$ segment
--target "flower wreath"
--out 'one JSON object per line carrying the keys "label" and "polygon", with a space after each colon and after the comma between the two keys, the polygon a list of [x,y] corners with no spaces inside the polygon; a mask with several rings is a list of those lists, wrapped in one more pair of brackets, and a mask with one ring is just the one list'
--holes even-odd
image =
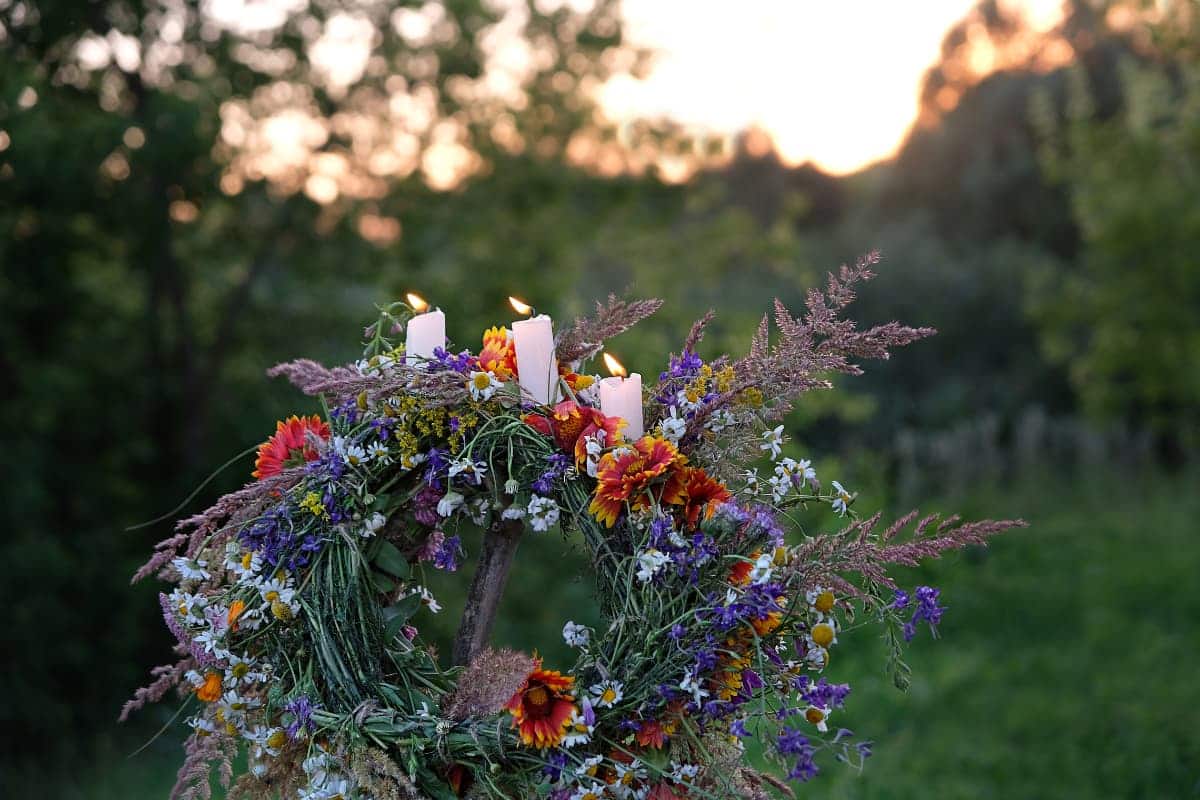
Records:
{"label": "flower wreath", "polygon": [[[861,763],[871,745],[832,723],[850,689],[821,677],[845,624],[854,617],[883,624],[897,678],[904,679],[899,645],[926,622],[934,631],[942,613],[935,588],[919,587],[911,598],[889,579],[885,569],[986,539],[1018,522],[961,523],[910,514],[880,531],[880,515],[858,516],[854,494],[835,481],[825,490],[810,462],[783,456],[783,416],[803,391],[828,385],[825,374],[859,372],[852,359],[880,357],[933,331],[891,324],[861,331],[839,317],[857,281],[871,277],[872,256],[830,278],[826,292],[811,292],[801,319],[776,302],[777,341],[771,345],[765,316],[745,357],[704,362],[695,351],[711,313],[697,323],[652,390],[636,397],[646,433],[626,436],[631,420],[604,414],[598,379],[582,369],[607,340],[653,312],[661,303],[610,300],[556,339],[558,399],[541,405],[522,399],[520,364],[511,330],[490,328],[477,355],[437,348],[425,359],[391,341],[414,311],[407,303],[388,306],[367,330],[366,356],[353,366],[328,369],[304,360],[272,369],[326,404],[325,416],[290,417],[258,451],[253,482],[181,523],[134,579],[154,574],[178,584],[159,598],[180,658],[130,701],[122,716],[178,687],[192,713],[186,758],[173,796],[208,796],[212,763],[228,788],[239,748],[249,750],[249,768],[231,787],[230,797],[368,798],[547,797],[564,800],[766,797],[792,792],[779,776],[751,768],[743,758],[743,739],[757,736],[790,780],[808,780],[824,758]],[[503,580],[521,532],[555,528],[581,541],[591,557],[602,624],[594,629],[566,620],[562,635],[579,656],[568,670],[551,669],[535,656],[485,646]],[[459,527],[470,523],[484,528],[482,551],[450,669],[440,664],[417,630],[421,614],[439,607],[420,577],[427,567],[454,571],[463,555]],[[841,531],[817,535],[800,527],[797,514],[823,503],[847,519]],[[763,479],[752,464],[769,456],[774,471]]]}

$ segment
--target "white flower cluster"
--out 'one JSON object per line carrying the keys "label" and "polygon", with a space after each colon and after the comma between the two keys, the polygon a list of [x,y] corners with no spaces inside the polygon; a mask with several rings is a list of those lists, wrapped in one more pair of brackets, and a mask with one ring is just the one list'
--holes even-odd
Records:
{"label": "white flower cluster", "polygon": [[553,499],[534,494],[527,507],[527,518],[532,529],[537,532],[545,532],[560,520],[560,508]]}
{"label": "white flower cluster", "polygon": [[357,796],[355,782],[348,776],[335,770],[340,760],[320,747],[315,754],[309,757],[303,762],[302,767],[308,779],[307,785],[301,788],[298,795],[298,800],[354,800]]}
{"label": "white flower cluster", "polygon": [[669,556],[656,548],[650,548],[639,554],[637,558],[638,569],[635,576],[644,583],[650,580],[669,562]]}

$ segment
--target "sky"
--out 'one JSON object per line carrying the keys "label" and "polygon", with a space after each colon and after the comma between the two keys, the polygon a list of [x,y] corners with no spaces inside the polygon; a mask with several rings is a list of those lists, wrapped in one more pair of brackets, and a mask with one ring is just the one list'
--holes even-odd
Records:
{"label": "sky", "polygon": [[[616,120],[666,116],[704,133],[728,136],[755,126],[770,134],[781,157],[791,165],[811,161],[827,171],[844,175],[895,153],[916,116],[922,74],[937,60],[943,35],[972,8],[976,0],[622,0],[630,41],[658,51],[651,74],[642,82],[628,77],[611,82],[602,90],[602,106]],[[1003,4],[1020,9],[1034,29],[1050,28],[1060,17],[1061,0],[1011,0]]]}

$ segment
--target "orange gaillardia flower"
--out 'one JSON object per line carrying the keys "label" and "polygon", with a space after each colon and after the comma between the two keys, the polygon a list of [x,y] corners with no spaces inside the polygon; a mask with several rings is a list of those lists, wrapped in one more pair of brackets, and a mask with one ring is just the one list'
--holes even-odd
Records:
{"label": "orange gaillardia flower", "polygon": [[662,724],[654,720],[649,720],[642,724],[636,735],[636,739],[639,745],[655,749],[661,749],[666,743],[668,736]]}
{"label": "orange gaillardia flower", "polygon": [[750,554],[746,560],[738,560],[731,569],[728,579],[729,583],[736,585],[746,585],[750,579],[750,574],[754,567],[756,561],[761,554],[760,552],[756,550]]}
{"label": "orange gaillardia flower", "polygon": [[732,495],[722,483],[709,475],[703,469],[696,467],[688,467],[683,470],[681,493],[684,507],[682,514],[690,527],[694,527],[699,520],[700,512],[704,509],[706,518],[712,516],[718,505],[730,499]]}
{"label": "orange gaillardia flower", "polygon": [[214,671],[210,671],[205,674],[204,681],[201,685],[197,686],[194,691],[198,699],[204,702],[214,702],[221,698],[222,694],[222,675]]}
{"label": "orange gaillardia flower", "polygon": [[483,334],[482,341],[483,345],[478,357],[480,371],[491,372],[502,381],[506,381],[517,375],[517,370],[515,350],[510,334],[507,328],[497,326],[487,329]]}
{"label": "orange gaillardia flower", "polygon": [[236,632],[238,629],[238,619],[244,612],[246,608],[246,603],[239,599],[232,602],[228,611],[227,620],[229,626],[231,630]]}
{"label": "orange gaillardia flower", "polygon": [[570,692],[574,682],[574,677],[562,675],[559,671],[541,669],[541,659],[535,659],[534,668],[521,687],[504,707],[513,715],[513,725],[518,729],[523,744],[541,749],[556,746],[565,738],[570,718],[575,710],[574,697]]}
{"label": "orange gaillardia flower", "polygon": [[[638,440],[631,446],[608,452],[601,458],[597,471],[597,486],[588,511],[608,527],[613,527],[627,501],[636,509],[648,505],[649,499],[645,493],[655,479],[685,464],[687,460],[673,444],[663,438],[647,435]],[[662,501],[669,503],[679,502],[682,483],[673,479],[664,487]]]}
{"label": "orange gaillardia flower", "polygon": [[315,460],[318,456],[317,450],[309,440],[308,434],[312,434],[323,440],[328,440],[331,435],[330,427],[316,415],[306,417],[292,416],[285,421],[277,422],[276,432],[258,448],[253,477],[260,479],[278,474],[284,469],[301,465],[306,462]]}
{"label": "orange gaillardia flower", "polygon": [[586,440],[600,431],[605,431],[604,445],[610,446],[616,442],[621,428],[627,423],[618,417],[608,417],[596,409],[580,405],[572,400],[566,400],[557,404],[549,418],[536,414],[526,415],[524,419],[527,424],[547,436],[551,436],[564,452],[573,453],[577,468],[583,466],[587,460]]}

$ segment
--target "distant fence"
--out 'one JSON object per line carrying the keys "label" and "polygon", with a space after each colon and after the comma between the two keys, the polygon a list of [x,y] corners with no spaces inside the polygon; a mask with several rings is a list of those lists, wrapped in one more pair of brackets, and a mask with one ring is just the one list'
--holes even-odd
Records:
{"label": "distant fence", "polygon": [[896,434],[892,447],[893,483],[899,499],[910,502],[932,493],[939,496],[960,494],[979,484],[1009,480],[1049,468],[1067,470],[1106,466],[1124,469],[1151,465],[1154,457],[1153,437],[1144,431],[1121,428],[1099,428],[1093,424],[1074,417],[1052,417],[1039,407],[1030,407],[1013,420],[1007,421],[995,414],[985,414],[941,431],[902,430]]}

